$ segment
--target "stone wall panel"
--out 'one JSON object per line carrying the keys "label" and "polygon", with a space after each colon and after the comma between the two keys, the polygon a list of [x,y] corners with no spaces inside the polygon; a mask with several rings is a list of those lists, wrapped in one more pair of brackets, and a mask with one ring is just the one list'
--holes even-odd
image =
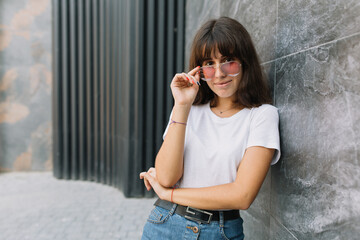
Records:
{"label": "stone wall panel", "polygon": [[188,66],[191,46],[196,32],[200,27],[203,24],[208,20],[220,17],[220,4],[221,4],[220,0],[200,0],[196,1],[187,1],[186,7],[186,11],[185,38],[185,63],[184,65],[187,70]]}
{"label": "stone wall panel", "polygon": [[[244,229],[247,239],[316,239],[356,239],[360,232],[359,222],[360,218],[360,124],[360,90],[360,58],[360,1],[319,0],[283,1],[238,0],[232,1],[219,0],[210,2],[200,1],[187,1],[187,8],[192,9],[195,4],[197,9],[212,8],[208,13],[200,12],[192,17],[193,21],[226,16],[235,18],[247,28],[257,48],[265,74],[268,79],[275,105],[279,108],[282,158],[279,163],[273,166],[257,198],[247,211],[241,211],[244,222]],[[191,28],[191,35],[197,30]],[[189,26],[187,22],[187,34]]]}
{"label": "stone wall panel", "polygon": [[233,18],[237,20],[247,29],[251,36],[260,58],[260,60],[262,63],[273,60],[275,58],[276,40],[276,28],[277,6],[277,0],[238,0],[234,1],[221,1],[221,16],[227,16]]}
{"label": "stone wall panel", "polygon": [[0,171],[35,171],[51,170],[51,134],[51,95],[52,91],[51,48],[52,37],[51,28],[51,0],[35,0],[13,1],[7,0],[0,2],[0,114]]}
{"label": "stone wall panel", "polygon": [[341,38],[353,35],[360,32],[360,2],[356,0],[340,1],[342,0],[302,0],[296,1],[278,0],[278,7],[277,53],[278,58],[296,52],[303,50]]}
{"label": "stone wall panel", "polygon": [[[353,38],[326,45],[282,59],[277,61],[276,80],[276,104],[280,111],[282,150],[282,161],[280,167],[273,171],[272,213],[299,239],[323,239],[346,235],[350,228],[356,228],[354,220],[360,217],[360,207],[353,205],[353,200],[360,201],[360,172],[358,160],[358,150],[359,146],[353,119],[358,117],[359,113],[353,110],[352,103],[357,102],[360,94],[355,87],[348,91],[346,85],[350,82],[357,82],[356,77],[350,79],[347,71],[341,71],[339,65],[351,68],[352,56],[354,52],[359,52],[357,45],[360,37]],[[349,71],[356,72],[355,68]]]}

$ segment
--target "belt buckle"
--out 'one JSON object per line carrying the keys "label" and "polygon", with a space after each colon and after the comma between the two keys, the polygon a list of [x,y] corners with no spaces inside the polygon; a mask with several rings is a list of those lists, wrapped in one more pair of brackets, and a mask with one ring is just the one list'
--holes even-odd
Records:
{"label": "belt buckle", "polygon": [[209,224],[212,218],[213,213],[207,212],[206,211],[194,208],[188,206],[186,210],[186,214],[187,213],[194,215],[195,215],[197,211],[198,212],[208,215],[208,219],[207,221],[205,220],[200,219],[195,217],[186,215],[184,216],[186,219],[198,222]]}

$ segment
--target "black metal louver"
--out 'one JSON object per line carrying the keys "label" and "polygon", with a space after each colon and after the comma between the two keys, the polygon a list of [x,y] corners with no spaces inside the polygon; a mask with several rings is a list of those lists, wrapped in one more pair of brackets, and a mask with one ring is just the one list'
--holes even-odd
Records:
{"label": "black metal louver", "polygon": [[162,134],[167,123],[173,102],[169,86],[174,73],[184,71],[184,22],[185,0],[53,0],[53,150],[54,176],[61,179],[77,179],[94,181],[117,187],[122,190],[127,197],[149,196],[138,176],[139,172],[153,166],[155,156],[162,142]]}

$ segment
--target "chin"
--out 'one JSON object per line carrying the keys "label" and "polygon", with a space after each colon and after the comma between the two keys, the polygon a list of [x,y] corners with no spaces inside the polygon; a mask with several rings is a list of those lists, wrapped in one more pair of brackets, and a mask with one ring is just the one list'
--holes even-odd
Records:
{"label": "chin", "polygon": [[232,98],[233,97],[235,93],[227,93],[215,92],[216,96],[220,98]]}

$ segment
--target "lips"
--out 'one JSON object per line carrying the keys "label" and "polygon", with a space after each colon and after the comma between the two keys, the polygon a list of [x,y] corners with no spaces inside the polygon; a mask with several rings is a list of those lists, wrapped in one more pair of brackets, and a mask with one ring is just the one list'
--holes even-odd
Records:
{"label": "lips", "polygon": [[227,86],[232,80],[230,80],[226,81],[217,83],[214,83],[214,85],[221,87]]}

